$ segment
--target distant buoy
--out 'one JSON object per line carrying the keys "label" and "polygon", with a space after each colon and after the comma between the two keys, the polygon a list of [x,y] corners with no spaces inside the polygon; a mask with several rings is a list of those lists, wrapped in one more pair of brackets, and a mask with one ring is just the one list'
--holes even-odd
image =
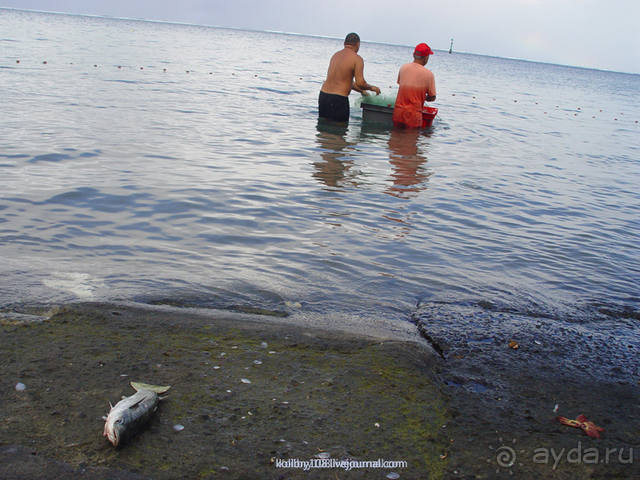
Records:
{"label": "distant buoy", "polygon": [[16,63],[19,64],[20,62],[20,60],[16,60]]}
{"label": "distant buoy", "polygon": [[44,61],[41,63],[46,64],[47,64],[47,61]]}
{"label": "distant buoy", "polygon": [[140,70],[143,70],[143,67],[140,67]]}

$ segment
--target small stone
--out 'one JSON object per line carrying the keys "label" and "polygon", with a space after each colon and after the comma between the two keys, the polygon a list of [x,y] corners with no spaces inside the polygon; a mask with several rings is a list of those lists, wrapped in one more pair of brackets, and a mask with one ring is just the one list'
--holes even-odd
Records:
{"label": "small stone", "polygon": [[249,379],[243,378],[241,380],[242,383],[247,384],[251,384],[251,381]]}
{"label": "small stone", "polygon": [[391,472],[385,477],[388,479],[392,480],[396,480],[400,478],[400,476],[399,474],[395,472]]}
{"label": "small stone", "polygon": [[263,348],[267,348],[268,346],[267,342],[261,342],[261,347]]}
{"label": "small stone", "polygon": [[177,424],[173,426],[173,430],[176,432],[180,432],[180,431],[184,430],[185,427],[184,426],[180,424]]}
{"label": "small stone", "polygon": [[261,365],[262,363],[263,362],[259,360],[255,360],[252,362],[256,365]]}
{"label": "small stone", "polygon": [[25,384],[18,382],[15,386],[15,390],[19,392],[21,392],[25,390],[26,388]]}

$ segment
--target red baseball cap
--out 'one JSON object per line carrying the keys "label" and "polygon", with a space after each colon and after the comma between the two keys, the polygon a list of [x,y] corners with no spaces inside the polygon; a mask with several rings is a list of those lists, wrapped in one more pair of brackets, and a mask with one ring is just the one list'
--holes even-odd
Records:
{"label": "red baseball cap", "polygon": [[425,43],[421,43],[416,46],[414,51],[414,55],[421,57],[425,57],[431,55],[435,54],[434,53],[429,46]]}

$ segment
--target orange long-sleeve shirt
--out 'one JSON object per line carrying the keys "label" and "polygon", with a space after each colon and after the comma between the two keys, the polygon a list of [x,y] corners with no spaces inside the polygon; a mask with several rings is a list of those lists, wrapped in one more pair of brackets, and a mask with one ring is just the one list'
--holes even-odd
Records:
{"label": "orange long-sleeve shirt", "polygon": [[410,128],[418,128],[422,126],[422,109],[427,96],[436,96],[435,78],[434,74],[423,66],[414,62],[405,64],[401,67],[398,76],[399,89],[392,118],[395,124],[400,124]]}

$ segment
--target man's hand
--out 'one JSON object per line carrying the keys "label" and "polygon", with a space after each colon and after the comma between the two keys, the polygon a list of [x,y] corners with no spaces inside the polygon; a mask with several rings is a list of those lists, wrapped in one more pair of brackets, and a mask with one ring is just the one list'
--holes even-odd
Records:
{"label": "man's hand", "polygon": [[370,88],[370,90],[375,92],[377,94],[375,95],[380,95],[381,92],[379,88],[376,86],[371,85]]}

